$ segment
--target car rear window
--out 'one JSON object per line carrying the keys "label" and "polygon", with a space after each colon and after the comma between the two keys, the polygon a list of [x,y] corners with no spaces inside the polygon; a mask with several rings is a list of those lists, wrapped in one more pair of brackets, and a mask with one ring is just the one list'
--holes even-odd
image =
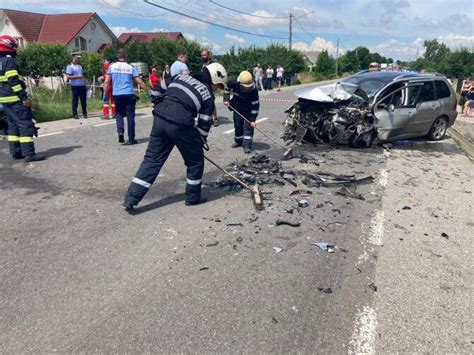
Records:
{"label": "car rear window", "polygon": [[448,87],[444,81],[437,80],[435,83],[436,91],[438,99],[450,97],[451,95],[451,93]]}

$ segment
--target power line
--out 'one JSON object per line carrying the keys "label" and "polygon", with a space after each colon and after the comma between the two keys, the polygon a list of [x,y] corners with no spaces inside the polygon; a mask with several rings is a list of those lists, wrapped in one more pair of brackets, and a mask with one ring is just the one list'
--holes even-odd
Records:
{"label": "power line", "polygon": [[306,35],[307,33],[309,37],[310,36],[313,41],[315,38],[315,36],[314,36],[307,31],[304,26],[300,23],[296,17],[293,17],[296,22],[301,28],[302,29],[306,32]]}
{"label": "power line", "polygon": [[[145,15],[138,13],[136,13],[132,11],[126,10],[112,4],[105,0],[101,0],[101,2],[108,6],[109,6],[121,12],[126,13],[137,16],[145,18],[151,18],[164,16],[167,13],[165,12],[161,13],[163,14],[151,15]],[[184,7],[185,5],[181,6]]]}
{"label": "power line", "polygon": [[219,27],[233,31],[252,35],[260,37],[279,39],[287,39],[283,37],[282,37],[266,35],[261,34],[237,29],[227,26],[202,19],[174,10],[154,3],[148,0],[144,0],[144,2],[156,7],[169,11],[188,18],[214,26]]}
{"label": "power line", "polygon": [[208,1],[222,8],[235,12],[245,15],[259,18],[268,19],[285,19],[288,17],[286,16],[276,17],[262,16],[248,13],[240,11],[240,10],[233,9],[218,3],[212,0],[210,0]]}

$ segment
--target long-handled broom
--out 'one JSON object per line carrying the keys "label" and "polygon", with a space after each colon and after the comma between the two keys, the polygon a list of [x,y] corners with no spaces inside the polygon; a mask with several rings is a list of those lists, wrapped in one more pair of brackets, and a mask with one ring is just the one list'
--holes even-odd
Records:
{"label": "long-handled broom", "polygon": [[[267,133],[262,130],[256,126],[254,128],[263,135],[276,145],[285,150],[284,154],[282,155],[286,158],[292,155],[292,148],[288,148],[283,145],[276,140]],[[250,125],[254,122],[252,122],[248,119],[242,115],[242,114],[229,104],[229,107],[241,117]]]}
{"label": "long-handled broom", "polygon": [[255,206],[256,210],[260,211],[263,210],[263,201],[261,193],[257,184],[252,187],[247,184],[243,181],[230,173],[216,163],[206,156],[204,156],[205,159],[228,176],[237,182],[243,187],[247,189],[251,192],[252,196],[252,199]]}

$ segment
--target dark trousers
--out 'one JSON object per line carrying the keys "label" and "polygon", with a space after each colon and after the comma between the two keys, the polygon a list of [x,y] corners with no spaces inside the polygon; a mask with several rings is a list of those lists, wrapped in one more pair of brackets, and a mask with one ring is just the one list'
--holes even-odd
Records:
{"label": "dark trousers", "polygon": [[20,154],[24,156],[30,156],[35,154],[35,150],[33,140],[33,136],[35,132],[35,129],[30,109],[24,106],[20,101],[16,103],[8,104],[3,104],[3,108],[6,116],[8,125],[7,136],[10,152],[12,156],[19,156]]}
{"label": "dark trousers", "polygon": [[116,119],[117,131],[119,135],[123,135],[125,130],[124,123],[124,117],[127,116],[127,126],[128,136],[130,141],[135,139],[135,113],[136,99],[135,95],[131,94],[132,95],[114,95],[116,114]]}
{"label": "dark trousers", "polygon": [[[252,148],[253,137],[254,135],[254,130],[241,116],[234,112],[233,114],[234,128],[235,132],[234,141],[238,144],[244,147]],[[248,119],[253,122],[254,120]],[[240,109],[239,112],[243,112]],[[247,117],[250,115],[244,116]]]}
{"label": "dark trousers", "polygon": [[187,168],[186,191],[186,201],[191,202],[198,202],[201,198],[201,183],[204,167],[204,157],[201,138],[195,127],[180,126],[165,120],[155,114],[153,125],[148,146],[143,161],[130,185],[125,198],[125,203],[135,205],[140,202],[154,182],[160,171],[174,147],[177,147],[183,158]]}
{"label": "dark trousers", "polygon": [[87,91],[86,86],[71,86],[72,94],[72,111],[73,117],[78,115],[77,111],[79,98],[81,102],[82,112],[85,117],[87,114]]}
{"label": "dark trousers", "polygon": [[271,78],[267,78],[266,83],[266,90],[272,90],[272,85],[273,79]]}

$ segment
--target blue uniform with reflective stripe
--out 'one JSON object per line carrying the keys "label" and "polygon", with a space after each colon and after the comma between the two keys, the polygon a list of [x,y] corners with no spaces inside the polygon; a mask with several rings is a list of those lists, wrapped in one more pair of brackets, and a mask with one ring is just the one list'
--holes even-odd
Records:
{"label": "blue uniform with reflective stripe", "polygon": [[144,159],[130,185],[125,198],[126,205],[136,205],[145,195],[155,180],[175,145],[181,154],[187,168],[186,185],[186,202],[195,203],[201,201],[201,188],[204,165],[204,157],[201,136],[207,137],[211,124],[211,118],[214,107],[214,96],[211,86],[196,78],[185,75],[177,75],[162,81],[161,88],[153,88],[161,94],[153,111],[154,121],[149,143]]}

